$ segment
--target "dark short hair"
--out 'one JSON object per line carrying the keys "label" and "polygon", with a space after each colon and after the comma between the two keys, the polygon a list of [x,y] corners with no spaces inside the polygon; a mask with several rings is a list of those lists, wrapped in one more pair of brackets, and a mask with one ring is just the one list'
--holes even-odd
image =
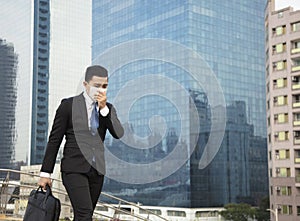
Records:
{"label": "dark short hair", "polygon": [[108,71],[103,67],[99,65],[94,65],[87,67],[85,74],[85,81],[88,82],[94,77],[92,76],[103,77],[108,77]]}

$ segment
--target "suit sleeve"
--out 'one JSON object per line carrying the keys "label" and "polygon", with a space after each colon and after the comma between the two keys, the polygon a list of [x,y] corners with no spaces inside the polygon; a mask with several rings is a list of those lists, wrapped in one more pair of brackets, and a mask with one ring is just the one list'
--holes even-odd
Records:
{"label": "suit sleeve", "polygon": [[55,165],[57,154],[61,144],[63,138],[66,132],[68,123],[68,116],[69,112],[67,110],[67,101],[63,100],[57,110],[56,113],[53,124],[48,141],[45,154],[42,165],[41,172],[43,172],[52,173]]}
{"label": "suit sleeve", "polygon": [[112,136],[117,139],[121,138],[124,134],[124,130],[117,116],[116,110],[115,109],[112,104],[107,103],[107,105],[109,109],[109,114],[106,116],[105,117],[100,114],[99,116],[100,124],[103,123],[104,123]]}

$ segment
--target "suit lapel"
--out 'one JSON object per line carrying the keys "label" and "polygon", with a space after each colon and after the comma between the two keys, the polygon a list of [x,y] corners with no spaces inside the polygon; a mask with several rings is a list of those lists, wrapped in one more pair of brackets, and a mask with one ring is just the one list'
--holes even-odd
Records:
{"label": "suit lapel", "polygon": [[88,130],[88,122],[87,111],[85,101],[83,94],[82,92],[80,95],[74,97],[72,110],[73,114],[73,123],[75,120],[77,126],[84,127],[80,129],[83,129]]}

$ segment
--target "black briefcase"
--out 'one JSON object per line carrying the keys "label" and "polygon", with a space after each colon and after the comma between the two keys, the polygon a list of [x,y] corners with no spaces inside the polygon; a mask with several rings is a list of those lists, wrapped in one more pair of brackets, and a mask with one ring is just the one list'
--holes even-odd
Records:
{"label": "black briefcase", "polygon": [[55,198],[52,194],[51,188],[47,185],[47,187],[46,192],[43,191],[41,187],[40,187],[36,190],[32,190],[29,197],[28,202],[23,221],[58,221],[59,219],[60,212],[61,208],[61,205],[59,199]]}

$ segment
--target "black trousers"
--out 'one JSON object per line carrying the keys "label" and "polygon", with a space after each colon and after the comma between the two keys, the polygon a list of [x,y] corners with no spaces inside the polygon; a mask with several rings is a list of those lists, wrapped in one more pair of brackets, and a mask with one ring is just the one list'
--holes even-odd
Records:
{"label": "black trousers", "polygon": [[88,173],[78,173],[62,172],[62,180],[67,192],[71,202],[73,208],[74,216],[73,221],[92,221],[92,216],[102,189],[103,184],[104,176],[98,174],[97,170],[92,167]]}

